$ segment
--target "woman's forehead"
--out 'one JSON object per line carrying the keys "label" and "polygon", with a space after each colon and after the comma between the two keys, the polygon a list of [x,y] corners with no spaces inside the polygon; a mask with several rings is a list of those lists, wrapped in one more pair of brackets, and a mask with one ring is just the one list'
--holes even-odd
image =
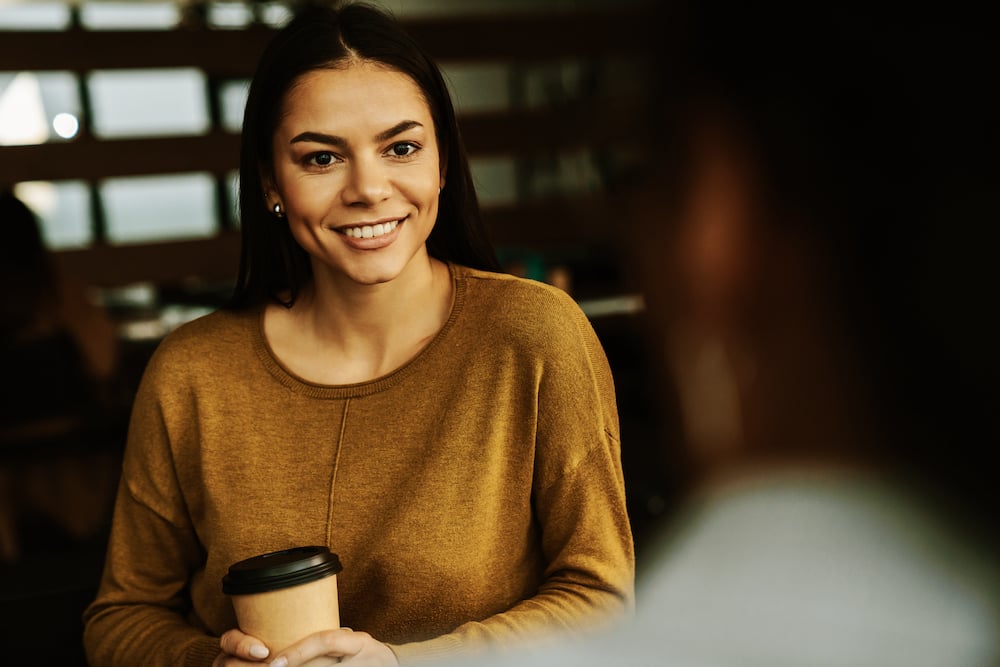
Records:
{"label": "woman's forehead", "polygon": [[400,71],[381,64],[368,61],[360,61],[341,66],[311,70],[298,77],[285,95],[282,112],[282,117],[302,112],[312,114],[325,111],[340,113],[363,111],[368,114],[400,113],[432,115],[424,92],[410,76]]}

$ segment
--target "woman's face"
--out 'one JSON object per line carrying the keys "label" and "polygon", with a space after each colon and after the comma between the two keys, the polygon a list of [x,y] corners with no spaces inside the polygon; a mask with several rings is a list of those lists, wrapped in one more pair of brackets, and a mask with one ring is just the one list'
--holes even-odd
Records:
{"label": "woman's face", "polygon": [[374,63],[362,62],[338,69],[315,70],[302,76],[287,93],[280,122],[273,137],[273,181],[265,178],[269,209],[279,200],[286,213],[289,227],[296,240],[311,257],[315,274],[366,285],[384,283],[398,277],[415,257],[426,257],[425,243],[436,221],[440,188],[444,185],[435,130],[428,105],[418,86],[405,74]]}

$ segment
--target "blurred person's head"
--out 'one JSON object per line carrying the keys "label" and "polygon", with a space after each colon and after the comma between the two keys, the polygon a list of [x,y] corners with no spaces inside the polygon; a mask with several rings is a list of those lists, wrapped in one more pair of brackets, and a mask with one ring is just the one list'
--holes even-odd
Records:
{"label": "blurred person's head", "polygon": [[678,393],[689,452],[702,473],[733,465],[791,462],[879,466],[909,472],[975,504],[992,499],[992,484],[981,453],[997,441],[998,332],[992,318],[997,228],[996,108],[988,87],[989,41],[983,27],[969,17],[884,15],[831,5],[697,2],[665,12],[666,33],[654,70],[654,98],[643,187],[637,199],[643,232],[637,247],[658,341]]}
{"label": "blurred person's head", "polygon": [[2,295],[0,302],[0,335],[16,335],[31,329],[36,323],[40,310],[55,299],[55,282],[49,255],[42,236],[38,219],[32,210],[9,190],[0,191],[0,224],[3,230],[3,241],[0,245],[0,288]]}
{"label": "blurred person's head", "polygon": [[273,39],[262,56],[249,91],[243,126],[240,178],[240,210],[243,245],[240,273],[234,303],[239,306],[252,304],[287,293],[289,302],[294,301],[302,286],[312,277],[309,256],[297,243],[281,214],[275,214],[275,200],[269,196],[267,185],[273,178],[273,138],[285,113],[290,94],[307,74],[324,70],[342,70],[357,64],[373,65],[403,74],[415,83],[431,113],[443,186],[439,196],[437,220],[426,243],[429,254],[439,259],[454,261],[478,268],[497,269],[497,262],[482,222],[468,161],[449,92],[439,69],[422,46],[415,42],[398,22],[380,10],[363,4],[346,4],[341,7],[306,7]]}

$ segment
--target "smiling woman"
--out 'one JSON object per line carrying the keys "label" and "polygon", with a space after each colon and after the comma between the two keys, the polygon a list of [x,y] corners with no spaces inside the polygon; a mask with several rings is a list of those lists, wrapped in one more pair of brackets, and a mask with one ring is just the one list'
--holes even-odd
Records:
{"label": "smiling woman", "polygon": [[439,192],[444,184],[431,112],[418,86],[404,73],[361,61],[305,74],[288,94],[273,142],[273,166],[265,180],[266,200],[284,210],[292,236],[311,257],[313,272],[323,271],[339,282],[342,278],[362,285],[385,282],[429,267],[426,242],[436,222]]}
{"label": "smiling woman", "polygon": [[[417,164],[424,166],[433,158],[437,163],[433,202],[438,209],[426,242],[427,255],[487,271],[500,268],[485,230],[451,98],[439,68],[416,42],[393,21],[370,20],[378,12],[348,5],[338,17],[313,17],[312,25],[300,20],[278,35],[263,56],[248,96],[242,139],[240,203],[243,251],[233,306],[242,307],[277,297],[284,303],[293,303],[317,266],[294,234],[294,214],[287,225],[274,225],[275,216],[286,216],[289,203],[280,199],[279,171],[291,160],[306,159],[318,170],[325,160],[340,164],[350,160],[353,179],[369,177],[368,155],[349,155],[347,149],[358,150],[359,136],[347,136],[348,130],[370,132],[363,140],[387,149],[403,141],[413,146]],[[410,123],[421,123],[421,137],[402,134],[419,129]],[[343,189],[343,193],[352,197],[354,185]],[[323,107],[328,104],[336,105],[337,113]]]}
{"label": "smiling woman", "polygon": [[[135,403],[103,583],[85,616],[87,652],[92,665],[243,665],[267,660],[279,667],[337,662],[392,666],[465,655],[491,648],[511,649],[556,630],[582,632],[632,609],[634,556],[624,493],[614,384],[604,352],[586,317],[568,295],[555,288],[496,272],[497,262],[483,227],[452,104],[438,68],[392,19],[364,5],[308,10],[281,31],[263,55],[248,96],[241,153],[241,266],[231,307],[182,326],[164,340],[148,366]],[[326,545],[344,562],[337,581],[343,627],[311,634],[279,653],[242,631],[220,583],[232,562],[303,545]]]}

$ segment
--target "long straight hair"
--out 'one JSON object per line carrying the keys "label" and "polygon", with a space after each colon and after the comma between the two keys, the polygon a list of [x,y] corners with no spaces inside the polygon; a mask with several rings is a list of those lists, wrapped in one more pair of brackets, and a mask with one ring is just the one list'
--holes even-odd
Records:
{"label": "long straight hair", "polygon": [[299,12],[287,26],[278,32],[264,51],[250,87],[245,110],[241,143],[239,206],[241,227],[241,261],[230,307],[240,309],[272,300],[291,306],[312,275],[309,256],[294,239],[286,222],[267,211],[261,173],[270,171],[273,159],[272,142],[287,92],[301,76],[314,70],[335,68],[355,59],[379,63],[410,77],[421,90],[431,113],[442,163],[445,167],[445,187],[440,194],[438,218],[426,244],[430,256],[484,270],[499,270],[499,263],[483,222],[454,108],[441,72],[425,50],[393,18],[376,8],[362,4],[349,4],[338,8],[311,6]]}

